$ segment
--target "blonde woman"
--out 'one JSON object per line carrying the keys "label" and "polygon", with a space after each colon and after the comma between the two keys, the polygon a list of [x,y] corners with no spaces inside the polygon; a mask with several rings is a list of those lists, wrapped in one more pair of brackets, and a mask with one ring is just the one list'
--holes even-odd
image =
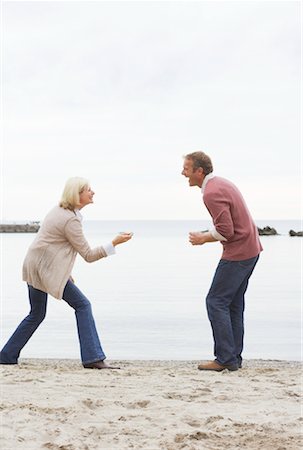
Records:
{"label": "blonde woman", "polygon": [[0,356],[0,364],[17,364],[20,352],[38,327],[45,318],[48,294],[58,299],[63,299],[75,310],[82,362],[84,368],[97,369],[111,369],[118,368],[105,364],[105,355],[102,348],[95,325],[90,302],[72,281],[71,272],[78,252],[87,262],[93,262],[115,253],[115,247],[131,239],[133,233],[122,233],[117,236],[110,243],[92,249],[83,235],[81,209],[93,202],[94,193],[86,179],[78,177],[73,177],[68,180],[65,186],[60,203],[51,210],[45,218],[35,239],[29,248],[23,264],[23,280],[27,282],[31,312],[20,324],[2,350]]}

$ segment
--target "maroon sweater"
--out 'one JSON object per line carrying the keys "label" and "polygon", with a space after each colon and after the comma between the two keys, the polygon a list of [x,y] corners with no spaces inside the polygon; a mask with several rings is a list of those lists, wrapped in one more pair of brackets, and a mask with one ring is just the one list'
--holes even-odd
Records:
{"label": "maroon sweater", "polygon": [[222,259],[237,261],[248,259],[257,256],[262,250],[257,228],[251,216],[244,199],[236,186],[228,180],[215,176],[207,181],[203,195],[203,200],[213,220],[216,231],[226,239],[226,241],[220,241],[223,245],[223,252]]}

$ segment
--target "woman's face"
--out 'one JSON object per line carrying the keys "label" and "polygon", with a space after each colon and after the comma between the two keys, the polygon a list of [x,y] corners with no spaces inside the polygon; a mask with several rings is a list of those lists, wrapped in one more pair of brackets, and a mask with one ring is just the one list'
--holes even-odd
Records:
{"label": "woman's face", "polygon": [[90,186],[86,187],[85,187],[81,193],[79,195],[80,201],[80,205],[79,210],[88,204],[93,203],[93,197],[95,193],[92,190]]}

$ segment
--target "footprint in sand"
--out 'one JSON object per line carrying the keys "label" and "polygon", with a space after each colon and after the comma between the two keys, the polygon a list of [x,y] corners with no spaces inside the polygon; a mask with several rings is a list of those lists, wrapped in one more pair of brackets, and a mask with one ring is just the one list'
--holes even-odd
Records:
{"label": "footprint in sand", "polygon": [[150,403],[150,401],[148,400],[141,400],[143,401],[139,401],[128,404],[127,407],[131,409],[144,408],[146,408]]}
{"label": "footprint in sand", "polygon": [[220,415],[216,415],[218,416],[212,416],[208,417],[206,421],[205,420],[205,424],[211,424],[219,421],[223,419],[224,419],[224,417]]}
{"label": "footprint in sand", "polygon": [[94,401],[89,398],[82,401],[82,403],[87,407],[92,410],[96,409],[102,406],[103,406],[103,402],[100,400],[98,400]]}
{"label": "footprint in sand", "polygon": [[60,445],[54,444],[50,442],[46,442],[48,443],[43,444],[43,447],[52,450],[76,450],[76,448],[71,444],[66,444]]}
{"label": "footprint in sand", "polygon": [[199,428],[201,426],[201,422],[191,417],[188,417],[183,419],[183,422],[190,426],[194,428]]}
{"label": "footprint in sand", "polygon": [[178,394],[174,392],[169,392],[164,395],[163,394],[163,398],[168,399],[175,399],[180,400],[180,399],[182,400],[183,399],[183,395]]}
{"label": "footprint in sand", "polygon": [[189,433],[183,434],[177,434],[174,439],[174,442],[177,443],[182,443],[186,440],[188,440],[188,439],[193,441],[197,440],[198,441],[206,439],[209,437],[207,433],[201,432],[199,431],[194,433],[188,434]]}

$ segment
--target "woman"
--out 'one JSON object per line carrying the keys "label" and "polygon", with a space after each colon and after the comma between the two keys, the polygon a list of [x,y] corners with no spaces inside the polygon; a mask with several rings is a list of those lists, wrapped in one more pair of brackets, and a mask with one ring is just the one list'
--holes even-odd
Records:
{"label": "woman", "polygon": [[78,177],[73,177],[68,180],[65,186],[60,203],[48,213],[34,241],[29,248],[23,264],[23,280],[27,282],[31,309],[29,314],[21,323],[1,351],[0,364],[17,364],[20,352],[45,317],[48,293],[58,299],[64,299],[75,311],[83,368],[96,369],[112,369],[117,368],[104,363],[105,358],[95,325],[90,302],[76,286],[72,280],[71,273],[78,252],[87,262],[92,262],[115,253],[115,247],[131,239],[133,233],[122,233],[115,237],[112,242],[92,249],[83,235],[80,210],[87,205],[93,202],[94,193],[86,179]]}

